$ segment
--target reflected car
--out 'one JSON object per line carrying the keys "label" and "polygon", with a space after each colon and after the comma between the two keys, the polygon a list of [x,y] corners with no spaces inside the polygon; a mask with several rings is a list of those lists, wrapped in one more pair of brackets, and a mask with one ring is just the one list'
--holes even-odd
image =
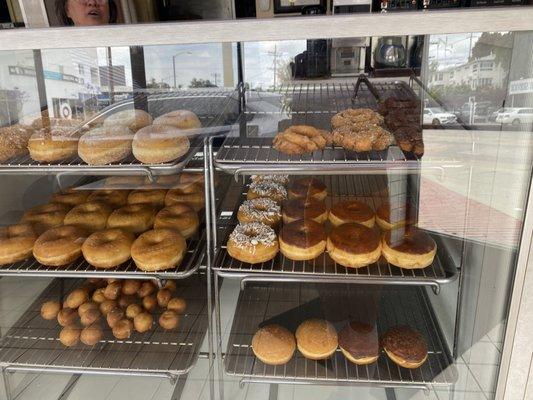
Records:
{"label": "reflected car", "polygon": [[501,114],[510,112],[510,111],[514,109],[507,107],[503,108],[500,108],[497,110],[491,113],[488,118],[489,122],[496,122],[497,117]]}
{"label": "reflected car", "polygon": [[438,107],[432,107],[430,108],[425,108],[423,114],[423,124],[426,125],[430,125],[430,124],[435,126],[451,124],[456,122],[456,117],[454,114],[447,111],[442,108]]}
{"label": "reflected car", "polygon": [[533,123],[533,108],[511,108],[508,112],[500,113],[496,118],[496,123],[507,124],[511,124],[515,126],[518,126],[522,124],[527,124]]}

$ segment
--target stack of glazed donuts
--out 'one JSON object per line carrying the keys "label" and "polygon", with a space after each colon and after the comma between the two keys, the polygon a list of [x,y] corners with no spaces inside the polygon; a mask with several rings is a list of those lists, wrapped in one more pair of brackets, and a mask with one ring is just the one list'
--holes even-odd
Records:
{"label": "stack of glazed donuts", "polygon": [[[279,251],[288,259],[296,261],[313,260],[326,251],[331,259],[340,265],[349,268],[361,268],[377,262],[382,255],[390,264],[407,269],[419,269],[428,267],[433,262],[436,252],[436,243],[428,234],[414,226],[410,208],[405,206],[392,207],[388,204],[382,204],[375,213],[370,206],[362,202],[354,200],[345,200],[333,204],[328,211],[325,202],[329,192],[321,180],[309,177],[296,180],[288,188],[289,180],[287,175],[271,175],[269,176],[253,176],[247,195],[247,200],[242,203],[237,214],[239,224],[230,235],[227,244],[227,250],[230,256],[240,261],[252,264],[262,263],[272,260]],[[377,229],[376,224],[383,230]]]}
{"label": "stack of glazed donuts", "polygon": [[155,317],[163,330],[173,330],[179,326],[180,315],[184,314],[187,306],[185,299],[174,295],[177,288],[175,281],[167,281],[164,287],[160,289],[151,281],[136,280],[98,279],[89,279],[80,286],[73,290],[60,301],[50,300],[43,303],[41,307],[41,318],[51,321],[56,320],[62,328],[59,334],[59,341],[68,348],[81,342],[89,346],[93,346],[100,342],[104,337],[103,325],[107,325],[116,339],[123,340],[129,339],[133,332],[145,333],[153,329]]}
{"label": "stack of glazed donuts", "polygon": [[107,269],[117,267],[132,258],[139,269],[146,271],[155,271],[175,268],[180,265],[186,251],[186,241],[196,233],[199,227],[198,211],[203,208],[204,194],[202,180],[204,174],[184,173],[169,180],[170,189],[156,188],[146,188],[133,190],[109,189],[92,191],[71,189],[53,195],[50,203],[32,208],[25,212],[19,224],[0,228],[0,266],[25,260],[32,256],[43,265],[57,267],[66,266],[83,256],[87,262],[96,268]]}

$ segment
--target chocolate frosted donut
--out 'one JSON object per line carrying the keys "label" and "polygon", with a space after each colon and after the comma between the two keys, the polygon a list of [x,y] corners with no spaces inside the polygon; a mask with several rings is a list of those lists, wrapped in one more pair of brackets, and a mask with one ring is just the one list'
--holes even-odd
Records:
{"label": "chocolate frosted donut", "polygon": [[283,207],[283,222],[288,223],[300,220],[312,220],[322,224],[327,220],[328,212],[326,207],[323,201],[320,201],[313,198],[309,198],[305,199],[295,199],[284,202]]}
{"label": "chocolate frosted donut", "polygon": [[279,239],[280,251],[288,258],[292,260],[311,260],[323,253],[326,247],[326,234],[323,225],[311,220],[306,221],[299,220],[294,222],[284,225],[280,233]]}
{"label": "chocolate frosted donut", "polygon": [[379,342],[376,327],[368,324],[356,321],[352,321],[343,328],[338,335],[339,343],[339,347],[348,360],[356,364],[361,365],[369,364],[375,362],[379,356]]}
{"label": "chocolate frosted donut", "polygon": [[381,340],[383,348],[391,360],[400,366],[407,368],[418,368],[427,360],[428,352],[426,341],[422,335],[417,331],[408,326],[397,326],[389,329],[383,336]]}
{"label": "chocolate frosted donut", "polygon": [[364,267],[377,261],[381,254],[381,246],[379,233],[375,230],[360,224],[354,223],[347,223],[333,228],[327,240],[327,249],[330,257],[339,264],[345,267],[356,268]]}
{"label": "chocolate frosted donut", "polygon": [[383,254],[388,262],[401,268],[410,269],[418,269],[425,268],[432,263],[436,254],[437,247],[435,241],[425,232],[412,226],[394,229],[385,233],[382,240]]}
{"label": "chocolate frosted donut", "polygon": [[399,204],[392,206],[388,203],[383,203],[376,211],[376,222],[381,229],[385,230],[389,230],[403,226],[413,224],[415,221],[413,210],[409,203],[405,204]]}
{"label": "chocolate frosted donut", "polygon": [[355,200],[347,200],[334,204],[332,207],[329,214],[329,221],[335,226],[341,225],[347,223],[358,223],[366,226],[370,228],[374,227],[375,218],[374,213],[370,207],[366,204]]}
{"label": "chocolate frosted donut", "polygon": [[324,200],[327,196],[327,188],[325,184],[320,180],[312,177],[307,177],[295,181],[291,186],[288,193],[290,199],[301,199],[314,198],[318,200]]}

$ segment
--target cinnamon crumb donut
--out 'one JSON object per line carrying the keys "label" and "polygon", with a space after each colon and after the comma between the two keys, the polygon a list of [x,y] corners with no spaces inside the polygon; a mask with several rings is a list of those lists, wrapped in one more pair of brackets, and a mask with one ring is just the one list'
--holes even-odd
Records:
{"label": "cinnamon crumb donut", "polygon": [[151,125],[143,128],[136,132],[132,144],[133,154],[141,163],[150,164],[154,164],[170,162],[184,156],[188,151],[190,147],[190,141],[185,131],[166,125]]}
{"label": "cinnamon crumb donut", "polygon": [[37,234],[31,224],[23,223],[0,228],[0,265],[5,265],[24,260],[31,256],[34,244],[37,238]]}
{"label": "cinnamon crumb donut", "polygon": [[191,111],[187,110],[174,110],[158,117],[153,120],[153,125],[162,125],[171,126],[183,130],[196,129],[203,127],[199,119],[196,114]]}

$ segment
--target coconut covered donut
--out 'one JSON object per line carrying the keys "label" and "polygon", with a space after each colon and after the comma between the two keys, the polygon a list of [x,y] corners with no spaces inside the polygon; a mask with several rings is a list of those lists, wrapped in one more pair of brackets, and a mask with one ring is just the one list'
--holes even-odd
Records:
{"label": "coconut covered donut", "polygon": [[240,261],[253,264],[259,263],[271,260],[278,253],[279,247],[277,236],[274,230],[270,226],[256,222],[245,224],[239,224],[230,235],[227,245],[228,254],[232,257]]}
{"label": "coconut covered donut", "polygon": [[281,207],[273,200],[269,198],[255,198],[257,199],[247,200],[239,207],[237,217],[240,223],[243,224],[254,222],[259,222],[269,226],[274,227],[278,225],[281,219]]}
{"label": "coconut covered donut", "polygon": [[284,186],[278,183],[271,181],[260,181],[256,182],[252,182],[249,187],[247,195],[247,200],[252,200],[256,198],[269,198],[273,200],[277,203],[283,202],[287,197],[287,191]]}

